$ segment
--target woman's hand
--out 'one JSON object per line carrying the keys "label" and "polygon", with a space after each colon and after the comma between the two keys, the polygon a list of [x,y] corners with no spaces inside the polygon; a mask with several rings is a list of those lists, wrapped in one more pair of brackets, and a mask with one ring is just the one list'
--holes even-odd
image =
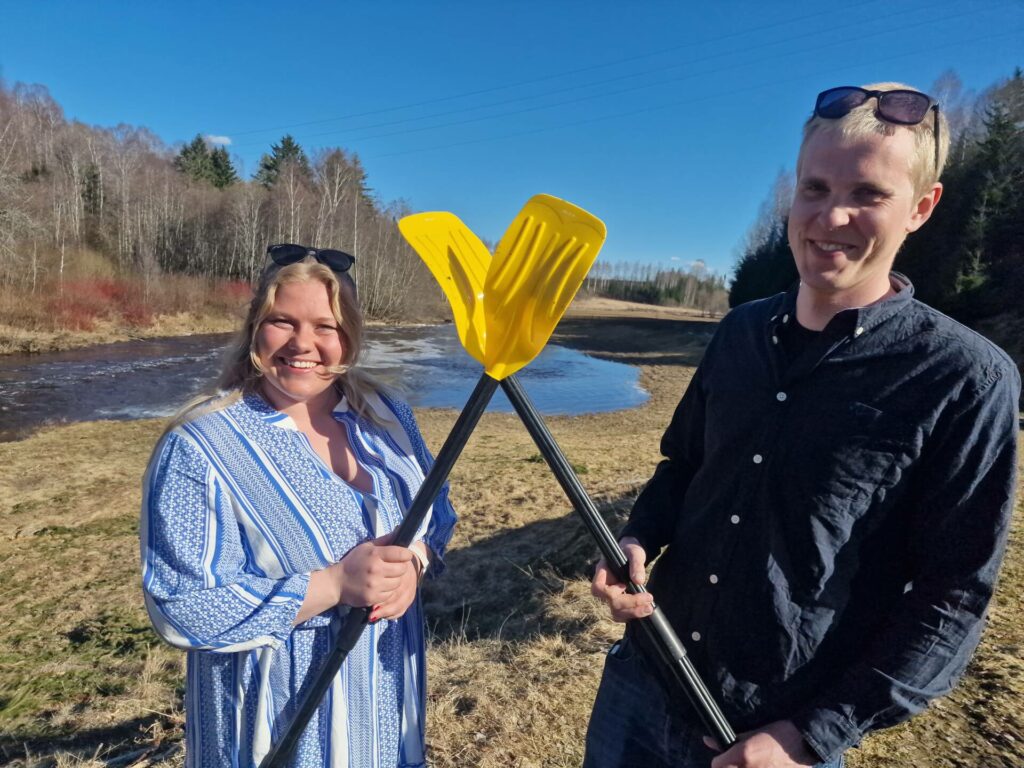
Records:
{"label": "woman's hand", "polygon": [[[651,615],[654,609],[653,596],[649,593],[631,594],[626,591],[626,585],[619,581],[603,557],[597,564],[591,587],[594,596],[608,604],[613,620],[620,622],[641,618]],[[629,568],[630,578],[635,584],[642,585],[646,579],[646,552],[634,537],[624,537],[619,543],[626,555]]]}
{"label": "woman's hand", "polygon": [[[383,603],[376,604],[370,616],[370,622],[382,619],[396,619],[404,615],[415,599],[417,591],[422,575],[422,567],[420,559],[413,553],[409,566],[401,578],[400,584]],[[418,548],[426,555],[425,545],[421,542],[414,542],[407,551]]]}
{"label": "woman's hand", "polygon": [[[415,596],[416,574],[414,563],[415,555],[407,548],[388,544],[393,536],[389,535],[360,544],[350,550],[339,562],[340,596],[339,603],[355,607],[373,606],[394,609],[404,601],[404,605],[397,615],[401,615],[413,599],[407,595],[410,575]],[[389,611],[377,617],[393,617]]]}
{"label": "woman's hand", "polygon": [[[381,618],[393,619],[402,616],[415,599],[421,568],[420,560],[410,549],[390,545],[392,533],[378,539],[364,542],[351,549],[339,562],[311,574],[306,596],[292,625],[297,625],[339,604],[355,607],[373,607],[370,619],[375,621]],[[420,549],[429,558],[428,550],[421,541],[411,545]]]}

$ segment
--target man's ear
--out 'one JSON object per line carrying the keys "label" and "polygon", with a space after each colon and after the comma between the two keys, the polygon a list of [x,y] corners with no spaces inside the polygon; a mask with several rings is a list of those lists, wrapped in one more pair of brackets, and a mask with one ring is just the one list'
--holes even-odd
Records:
{"label": "man's ear", "polygon": [[913,210],[906,229],[908,233],[917,231],[930,217],[941,197],[943,192],[943,185],[937,181],[929,191],[924,194],[917,202]]}

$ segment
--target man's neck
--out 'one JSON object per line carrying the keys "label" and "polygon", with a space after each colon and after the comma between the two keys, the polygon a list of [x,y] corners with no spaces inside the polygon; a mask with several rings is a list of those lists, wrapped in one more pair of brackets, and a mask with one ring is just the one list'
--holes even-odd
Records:
{"label": "man's neck", "polygon": [[822,331],[835,315],[844,310],[869,306],[885,300],[899,291],[899,285],[890,277],[885,284],[865,290],[853,292],[824,293],[813,289],[804,283],[800,283],[796,303],[796,314],[798,322],[805,328],[816,331]]}

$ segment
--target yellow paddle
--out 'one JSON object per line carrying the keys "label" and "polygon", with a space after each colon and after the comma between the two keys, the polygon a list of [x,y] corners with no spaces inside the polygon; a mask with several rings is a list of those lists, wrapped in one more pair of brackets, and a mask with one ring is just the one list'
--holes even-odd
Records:
{"label": "yellow paddle", "polygon": [[[603,226],[587,214],[576,217],[577,208],[566,208],[563,202],[543,195],[533,198],[499,244],[493,264],[488,270],[486,248],[458,218],[451,214],[422,214],[401,220],[400,229],[428,265],[449,299],[459,334],[468,352],[484,364],[487,371],[501,380],[501,386],[611,567],[632,594],[646,591],[628,578],[628,560],[514,374],[544,346],[576,289],[560,289],[548,294],[541,289],[534,304],[527,297],[544,286],[580,284],[593,259],[586,261],[588,236],[598,225],[603,236]],[[654,613],[638,622],[649,641],[672,680],[683,691],[709,731],[724,748],[736,742],[736,735],[689,659],[684,648],[664,614],[656,607]],[[549,260],[521,274],[510,273],[519,258],[536,258],[535,250],[543,249],[545,233],[558,232],[562,239],[553,249],[564,248],[563,258]],[[488,331],[502,330],[482,339],[476,327],[482,313]],[[520,289],[509,289],[509,283],[523,283]]]}
{"label": "yellow paddle", "polygon": [[480,239],[451,212],[426,212],[405,217],[398,222],[400,231],[431,271],[449,301],[458,335],[463,346],[472,357],[485,365],[484,350],[486,327],[483,304],[484,285],[492,256]]}
{"label": "yellow paddle", "polygon": [[[544,194],[530,199],[501,239],[493,261],[482,243],[453,214],[427,213],[406,217],[399,222],[400,229],[427,264],[449,298],[461,341],[473,357],[483,363],[486,368],[392,539],[394,545],[409,546],[501,379],[528,363],[541,351],[562,314],[577,292],[604,241],[605,227],[598,219],[574,205]],[[336,674],[368,622],[370,607],[352,607],[340,628],[332,650],[309,686],[309,691],[279,742],[268,752],[259,768],[280,768],[286,764]]]}
{"label": "yellow paddle", "polygon": [[483,365],[488,376],[500,380],[525,366],[541,351],[589,271],[607,234],[604,224],[586,211],[558,198],[541,194],[530,199],[502,237],[492,258],[481,240],[456,216],[448,212],[414,214],[399,221],[400,230],[432,272],[450,302],[459,338],[467,352]]}

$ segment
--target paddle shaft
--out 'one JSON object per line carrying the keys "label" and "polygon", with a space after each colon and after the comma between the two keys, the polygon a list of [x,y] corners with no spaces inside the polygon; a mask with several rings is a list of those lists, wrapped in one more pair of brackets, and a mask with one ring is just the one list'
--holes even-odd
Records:
{"label": "paddle shaft", "polygon": [[[446,479],[497,388],[499,382],[484,372],[478,382],[424,480],[402,522],[395,530],[393,545],[409,546]],[[371,607],[351,607],[336,636],[334,645],[309,687],[308,692],[282,737],[261,762],[259,768],[282,768],[289,760],[301,736],[341,667],[348,654],[358,641],[369,619]]]}
{"label": "paddle shaft", "polygon": [[[588,495],[533,404],[515,376],[511,375],[501,381],[502,388],[574,507],[598,545],[602,554],[620,581],[626,584],[629,592],[635,594],[647,592],[643,587],[632,582],[629,578],[627,558]],[[726,749],[736,742],[736,735],[688,657],[685,649],[664,614],[656,606],[653,614],[638,621],[639,626],[678,686],[685,694],[711,735]]]}

